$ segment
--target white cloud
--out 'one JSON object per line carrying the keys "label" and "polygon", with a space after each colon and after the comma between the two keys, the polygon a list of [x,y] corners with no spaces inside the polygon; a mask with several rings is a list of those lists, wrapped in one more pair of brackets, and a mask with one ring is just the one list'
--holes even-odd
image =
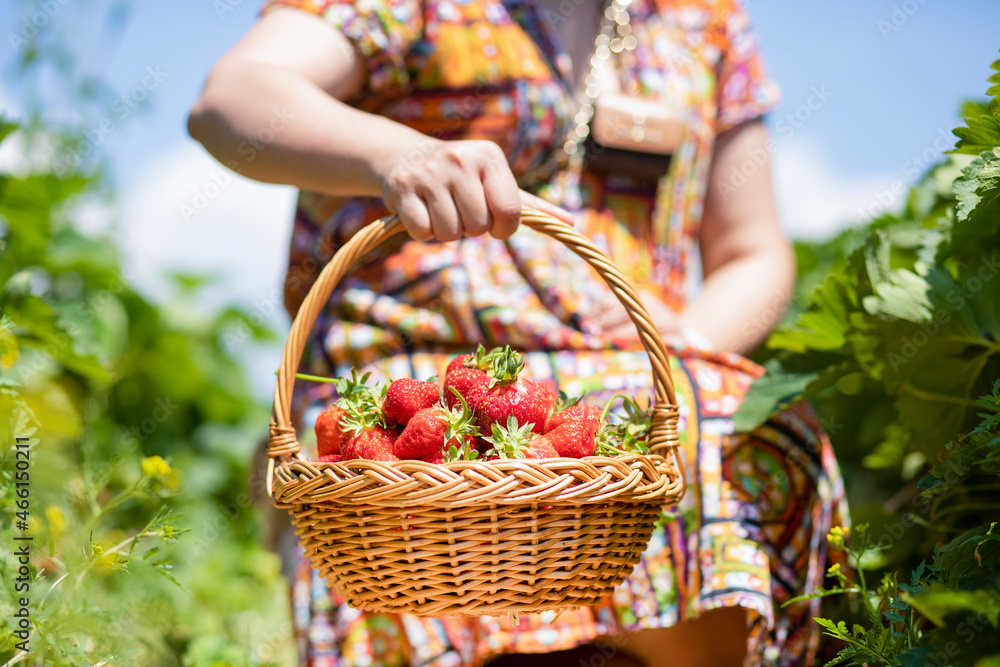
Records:
{"label": "white cloud", "polygon": [[801,140],[791,140],[780,145],[772,157],[774,182],[780,215],[785,229],[794,239],[819,240],[828,238],[847,227],[860,224],[887,210],[897,210],[903,205],[902,182],[901,177],[881,174],[857,177],[837,171],[815,144]]}
{"label": "white cloud", "polygon": [[[47,171],[52,168],[55,163],[56,150],[52,141],[47,135],[36,135],[30,146],[24,137],[24,132],[16,131],[0,143],[0,172],[12,174],[19,177],[34,173]],[[11,115],[9,119],[16,120],[17,116]],[[4,92],[0,89],[0,100]]]}
{"label": "white cloud", "polygon": [[127,278],[134,287],[158,300],[168,300],[175,290],[165,274],[174,271],[214,275],[215,281],[201,293],[196,305],[207,314],[225,305],[237,303],[249,311],[251,318],[271,326],[279,334],[279,344],[258,345],[244,344],[238,337],[226,342],[247,367],[252,388],[260,400],[269,400],[289,321],[283,307],[281,288],[287,262],[288,244],[295,199],[294,188],[262,184],[233,174],[222,167],[193,142],[187,142],[160,156],[151,157],[146,168],[123,193],[119,226],[121,231]]}
{"label": "white cloud", "polygon": [[287,260],[287,251],[295,194],[292,188],[262,184],[234,174],[220,165],[193,142],[185,142],[161,156],[153,157],[148,161],[149,167],[127,187],[123,197],[120,223],[130,280],[138,287],[155,298],[166,298],[172,292],[166,271],[179,271],[210,274],[216,277],[215,283],[207,289],[199,304],[211,309],[233,301],[253,307],[279,290]]}

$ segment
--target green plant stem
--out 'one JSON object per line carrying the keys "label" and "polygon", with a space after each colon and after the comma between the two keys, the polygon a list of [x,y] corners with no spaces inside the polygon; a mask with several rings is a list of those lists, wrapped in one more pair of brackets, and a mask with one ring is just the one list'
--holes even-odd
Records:
{"label": "green plant stem", "polygon": [[867,531],[863,537],[862,544],[855,556],[856,568],[858,576],[858,583],[865,605],[869,612],[870,618],[873,622],[880,622],[879,618],[879,614],[872,604],[867,586],[865,574],[861,562],[863,557],[867,550],[869,541]]}
{"label": "green plant stem", "polygon": [[160,516],[160,511],[151,519],[143,529],[134,535],[120,542],[108,550],[103,552],[99,557],[89,559],[76,576],[76,587],[79,587],[84,577],[101,558],[118,553],[127,546],[136,544],[140,539],[155,534],[149,530],[153,524]]}
{"label": "green plant stem", "polygon": [[966,503],[958,505],[958,504],[943,509],[936,513],[932,513],[930,518],[932,523],[937,520],[946,515],[961,512],[976,510],[1000,510],[1000,503]]}
{"label": "green plant stem", "polygon": [[619,393],[615,393],[607,402],[602,412],[600,420],[603,424],[605,422],[610,411],[610,409],[615,399],[620,398],[624,400],[628,400],[631,398],[625,394]]}
{"label": "green plant stem", "polygon": [[20,651],[4,664],[3,667],[10,667],[22,661],[28,654],[28,653],[24,651]]}
{"label": "green plant stem", "polygon": [[296,373],[294,377],[297,379],[327,383],[336,383],[337,379],[301,373]]}
{"label": "green plant stem", "polygon": [[116,496],[100,507],[100,510],[89,519],[85,530],[85,534],[90,535],[103,517],[107,515],[110,510],[113,509],[128,499],[135,495],[139,495],[139,491],[143,478],[140,478],[132,487]]}
{"label": "green plant stem", "polygon": [[857,647],[866,652],[874,653],[876,656],[888,666],[895,664],[895,661],[891,660],[885,656],[880,651],[876,651],[871,648],[860,643],[848,635],[843,634],[839,632],[834,634],[827,632],[825,634],[844,641]]}
{"label": "green plant stem", "polygon": [[941,336],[941,340],[953,341],[973,345],[997,352],[1000,352],[1000,347],[997,343],[984,338],[972,338],[964,336],[952,335]]}
{"label": "green plant stem", "polygon": [[963,398],[952,396],[931,393],[916,388],[908,382],[900,385],[900,389],[904,390],[921,399],[934,402],[943,402],[955,404],[973,409],[980,409],[981,407],[976,402]]}

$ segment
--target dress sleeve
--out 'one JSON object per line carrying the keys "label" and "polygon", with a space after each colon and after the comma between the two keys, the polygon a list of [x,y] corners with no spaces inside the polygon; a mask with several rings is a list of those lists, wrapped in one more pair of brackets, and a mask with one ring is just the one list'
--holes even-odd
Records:
{"label": "dress sleeve", "polygon": [[743,122],[760,116],[776,107],[780,100],[780,92],[776,83],[767,76],[756,33],[751,28],[749,16],[741,0],[733,0],[722,14],[725,35],[718,75],[718,109],[717,134]]}
{"label": "dress sleeve", "polygon": [[291,7],[317,15],[339,30],[352,42],[364,59],[369,73],[367,87],[372,93],[387,94],[405,89],[411,78],[405,57],[423,36],[423,0],[270,0],[263,5],[262,14],[280,7]]}

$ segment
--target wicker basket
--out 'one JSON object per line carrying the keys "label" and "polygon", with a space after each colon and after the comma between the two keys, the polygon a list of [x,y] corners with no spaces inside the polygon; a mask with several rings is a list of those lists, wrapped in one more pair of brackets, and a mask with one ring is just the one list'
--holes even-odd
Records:
{"label": "wicker basket", "polygon": [[292,325],[278,374],[268,450],[267,492],[274,505],[290,510],[297,534],[314,568],[355,608],[379,612],[403,612],[429,617],[535,612],[596,604],[631,573],[650,537],[664,505],[677,502],[685,489],[676,449],[678,415],[666,349],[635,289],[591,242],[568,225],[548,215],[525,208],[521,222],[564,243],[597,270],[629,312],[652,362],[654,389],[653,419],[649,439],[651,454],[575,459],[464,461],[438,465],[409,460],[387,463],[363,460],[318,464],[305,460],[290,421],[290,404],[296,371],[311,328],[335,286],[358,259],[404,229],[395,217],[377,221],[359,232],[335,254],[306,297]]}

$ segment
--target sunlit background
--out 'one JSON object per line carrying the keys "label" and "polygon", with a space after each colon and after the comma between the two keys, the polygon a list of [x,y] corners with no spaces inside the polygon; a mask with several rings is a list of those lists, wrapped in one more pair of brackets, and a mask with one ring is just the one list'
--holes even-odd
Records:
{"label": "sunlit background", "polygon": [[[33,97],[46,101],[45,114],[54,121],[72,119],[76,111],[55,89],[24,88],[15,66],[21,37],[35,28],[60,34],[78,72],[101,76],[111,89],[112,101],[91,134],[110,158],[112,177],[121,192],[117,222],[132,283],[156,298],[169,293],[164,269],[209,273],[218,279],[200,297],[207,308],[236,299],[282,330],[287,326],[278,296],[295,193],[291,188],[259,184],[222,170],[185,132],[185,116],[211,66],[255,22],[261,3],[242,0],[182,0],[175,2],[52,2],[10,3],[0,15],[0,32],[5,38],[0,98],[7,113],[17,118]],[[943,2],[939,0],[804,2],[754,0],[750,7],[771,74],[784,91],[782,105],[767,119],[778,143],[772,157],[783,224],[794,237],[817,239],[901,205],[903,191],[953,142],[950,132],[958,120],[958,100],[981,96],[989,64],[995,57],[1000,4],[989,0]],[[277,364],[275,347],[246,349],[261,397],[270,391],[269,375]],[[15,165],[24,158],[10,141],[0,153],[0,165]],[[105,216],[93,215],[94,224],[104,225]]]}
{"label": "sunlit background", "polygon": [[[31,519],[0,522],[0,544],[12,545],[17,533],[37,535],[32,557],[36,619],[47,628],[33,637],[37,654],[22,665],[116,664],[277,667],[294,663],[288,588],[274,549],[281,525],[264,495],[261,444],[280,350],[288,329],[280,292],[295,197],[293,189],[250,182],[216,164],[185,132],[186,115],[212,65],[257,20],[259,1],[0,0],[0,113],[23,128],[5,139],[9,125],[0,125],[0,444],[32,436]],[[751,0],[750,7],[771,74],[783,90],[783,103],[767,119],[775,140],[772,161],[783,224],[796,240],[799,279],[789,312],[811,314],[804,324],[779,331],[754,358],[770,365],[736,419],[737,431],[753,428],[779,403],[802,391],[812,399],[841,464],[857,537],[865,520],[878,548],[852,560],[882,582],[880,607],[902,612],[899,581],[912,593],[939,575],[950,589],[918,609],[922,619],[906,629],[877,608],[863,614],[856,600],[823,614],[848,621],[854,643],[894,647],[886,660],[865,662],[888,666],[906,649],[918,665],[951,639],[969,641],[941,618],[958,608],[979,624],[983,606],[994,615],[958,667],[1000,665],[996,609],[1000,564],[994,527],[1000,520],[1000,382],[1000,208],[995,172],[976,162],[954,189],[961,168],[988,147],[1000,155],[1000,101],[984,106],[991,62],[1000,73],[1000,1],[852,0],[825,3]],[[24,659],[11,640],[13,591],[3,590],[0,604],[0,663]],[[0,506],[14,506],[12,448],[0,447]],[[954,160],[942,155],[955,144],[950,130],[967,122],[981,129]],[[11,549],[0,547],[0,569],[19,567]],[[762,495],[787,482],[776,473]],[[923,492],[938,494],[929,510]]]}

